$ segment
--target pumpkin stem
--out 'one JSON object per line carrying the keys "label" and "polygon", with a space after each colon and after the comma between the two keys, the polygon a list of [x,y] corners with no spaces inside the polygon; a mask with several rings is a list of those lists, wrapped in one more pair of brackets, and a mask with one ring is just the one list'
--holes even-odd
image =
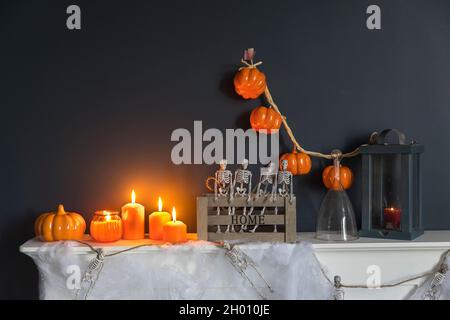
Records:
{"label": "pumpkin stem", "polygon": [[66,213],[64,209],[64,206],[61,204],[58,205],[58,209],[57,213],[58,215],[62,215]]}

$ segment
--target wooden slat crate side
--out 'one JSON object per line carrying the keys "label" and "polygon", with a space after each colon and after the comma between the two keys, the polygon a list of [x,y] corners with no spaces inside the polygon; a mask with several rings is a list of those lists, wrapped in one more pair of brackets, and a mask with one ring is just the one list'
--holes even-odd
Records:
{"label": "wooden slat crate side", "polygon": [[289,199],[285,199],[285,230],[286,234],[285,241],[291,243],[296,242],[297,235],[296,220],[296,201],[290,202]]}
{"label": "wooden slat crate side", "polygon": [[[262,241],[276,241],[295,242],[297,237],[296,228],[296,199],[294,198],[292,203],[286,198],[278,197],[274,203],[269,199],[260,199],[248,202],[246,198],[234,198],[231,202],[227,199],[223,198],[216,201],[211,193],[206,195],[197,197],[197,233],[200,240],[218,241],[225,240],[239,240]],[[233,206],[240,210],[244,206],[248,208],[252,206],[257,207],[265,207],[269,209],[276,207],[282,208],[279,215],[270,214],[264,215],[264,222],[257,225],[284,225],[284,232],[271,232],[257,231],[253,233],[247,232],[236,232],[220,233],[208,232],[208,225],[231,225],[233,217],[226,214],[216,215],[211,210],[211,208],[218,207],[229,207]],[[258,216],[258,213],[251,216],[254,217]]]}
{"label": "wooden slat crate side", "polygon": [[203,240],[207,241],[208,239],[208,211],[207,213],[208,207],[208,201],[206,197],[200,196],[198,197],[197,198],[197,235],[199,240]]}
{"label": "wooden slat crate side", "polygon": [[213,241],[236,240],[262,241],[266,241],[269,242],[273,241],[284,242],[285,240],[285,232],[263,232],[247,233],[249,232],[241,233],[238,232],[234,233],[219,233],[209,232],[208,235],[208,240]]}

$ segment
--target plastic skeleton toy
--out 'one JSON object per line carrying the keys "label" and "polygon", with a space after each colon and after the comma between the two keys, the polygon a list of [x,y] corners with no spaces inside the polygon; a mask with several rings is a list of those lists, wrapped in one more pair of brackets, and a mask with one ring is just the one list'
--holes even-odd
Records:
{"label": "plastic skeleton toy", "polygon": [[287,170],[288,165],[288,161],[286,160],[282,160],[281,165],[282,166],[282,170],[278,172],[278,177],[277,182],[279,187],[278,188],[278,194],[282,197],[289,197],[289,198],[292,203],[293,193],[293,186],[292,179],[293,177],[291,172]]}
{"label": "plastic skeleton toy", "polygon": [[234,178],[234,195],[237,197],[248,197],[249,201],[251,196],[252,175],[251,171],[247,170],[248,164],[248,160],[244,159],[242,163],[242,169],[240,169],[236,170]]}
{"label": "plastic skeleton toy", "polygon": [[[256,195],[261,198],[262,196],[267,197],[271,194],[272,200],[276,200],[276,195],[277,173],[277,167],[274,163],[270,162],[268,166],[260,169],[260,177],[259,182],[257,188]],[[271,191],[268,190],[270,185],[272,186]]]}
{"label": "plastic skeleton toy", "polygon": [[[235,197],[247,197],[247,201],[251,200],[252,180],[252,174],[250,170],[247,170],[248,164],[248,160],[244,159],[242,162],[242,168],[235,171],[234,180],[234,185],[233,189]],[[247,229],[247,225],[242,225],[240,232],[242,232]],[[245,205],[243,208],[243,215],[247,215],[247,208]],[[232,208],[232,215],[236,214],[235,213],[235,207]],[[249,215],[253,210],[253,206],[250,210]],[[234,231],[234,226],[232,226],[232,231]]]}
{"label": "plastic skeleton toy", "polygon": [[229,196],[232,198],[233,194],[232,190],[233,184],[233,179],[232,174],[230,170],[226,170],[227,165],[227,161],[225,160],[221,160],[219,164],[220,166],[219,170],[216,171],[215,176],[215,182],[214,187],[215,199],[217,200],[219,196],[223,197],[224,196]]}
{"label": "plastic skeleton toy", "polygon": [[[273,162],[269,162],[268,166],[260,169],[260,176],[259,181],[256,192],[256,197],[263,197],[267,198],[270,195],[272,201],[276,200],[277,175],[278,168]],[[260,215],[264,215],[266,207],[263,207],[261,210]],[[255,225],[253,229],[249,232],[255,232],[259,225]],[[271,190],[268,188],[271,187]]]}
{"label": "plastic skeleton toy", "polygon": [[[292,177],[293,177],[291,172],[287,170],[288,162],[287,160],[282,160],[281,164],[282,168],[282,170],[278,172],[277,179],[277,193],[280,197],[285,198],[289,197],[290,202],[292,203],[293,195],[293,184]],[[274,214],[277,215],[278,213],[278,207],[274,207]],[[274,225],[274,232],[277,232],[277,225]]]}
{"label": "plastic skeleton toy", "polygon": [[[221,160],[219,164],[220,164],[220,168],[216,171],[215,175],[214,190],[216,201],[220,197],[229,197],[231,201],[233,197],[233,179],[232,172],[226,169],[227,164],[227,160]],[[220,211],[221,207],[217,206],[217,215],[220,215]],[[231,207],[228,207],[228,215],[231,215],[232,213]],[[220,225],[218,225],[217,233],[221,233]],[[230,231],[228,225],[226,232]]]}
{"label": "plastic skeleton toy", "polygon": [[442,285],[445,280],[447,272],[448,272],[448,266],[446,262],[444,260],[439,271],[435,272],[433,278],[429,284],[429,288],[427,290],[424,294],[424,300],[439,300],[442,290]]}
{"label": "plastic skeleton toy", "polygon": [[89,264],[81,281],[80,287],[77,290],[75,294],[76,299],[80,298],[79,297],[81,292],[83,292],[83,299],[86,300],[89,294],[93,288],[103,268],[104,260],[106,253],[104,249],[97,249],[97,255]]}

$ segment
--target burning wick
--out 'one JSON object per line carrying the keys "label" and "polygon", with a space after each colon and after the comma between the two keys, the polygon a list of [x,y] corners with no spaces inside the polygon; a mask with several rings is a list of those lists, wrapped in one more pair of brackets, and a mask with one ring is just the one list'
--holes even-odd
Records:
{"label": "burning wick", "polygon": [[178,221],[176,219],[176,211],[175,207],[173,207],[172,212],[172,221],[174,222]]}
{"label": "burning wick", "polygon": [[131,195],[131,203],[135,203],[136,199],[136,195],[134,190],[133,188]]}

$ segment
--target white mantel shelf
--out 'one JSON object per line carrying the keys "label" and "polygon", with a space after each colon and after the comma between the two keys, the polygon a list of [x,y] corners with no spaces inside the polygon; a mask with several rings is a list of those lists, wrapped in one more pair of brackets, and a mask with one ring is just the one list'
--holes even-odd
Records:
{"label": "white mantel shelf", "polygon": [[[322,241],[314,238],[314,232],[298,233],[298,240],[312,243],[313,247],[317,252],[326,251],[335,251],[382,250],[423,250],[450,249],[450,229],[443,231],[426,231],[423,235],[412,241],[402,240],[394,240],[370,238],[360,238],[356,240],[348,242],[332,242]],[[140,240],[121,240],[111,243],[99,243],[95,242],[86,234],[83,240],[91,244],[95,247],[102,247],[112,252],[143,244],[155,244],[155,246],[148,246],[137,249],[137,251],[147,251],[158,250],[158,245],[163,245],[163,243],[146,239]],[[25,253],[31,253],[45,249],[46,243],[36,239],[31,239],[24,243],[20,248],[20,252]],[[81,244],[75,244],[74,250],[80,253],[84,252],[89,253],[91,249]],[[196,239],[195,234],[189,234],[189,239]],[[245,245],[251,247],[255,243],[249,243]]]}
{"label": "white mantel shelf", "polygon": [[360,238],[356,240],[348,242],[328,242],[319,240],[314,238],[315,233],[299,233],[299,240],[311,242],[316,251],[339,250],[410,250],[408,249],[415,250],[419,249],[424,250],[431,249],[433,250],[441,248],[446,249],[450,249],[450,230],[443,230],[439,231],[427,231],[421,236],[412,241],[406,240],[395,240],[371,238]]}
{"label": "white mantel shelf", "polygon": [[[316,253],[317,258],[324,267],[331,278],[335,275],[340,275],[344,284],[365,284],[374,266],[380,270],[381,283],[387,284],[406,279],[412,276],[429,272],[437,266],[443,254],[450,249],[450,230],[448,231],[427,231],[420,237],[412,241],[363,238],[349,242],[327,242],[314,239],[314,233],[298,233],[298,240],[311,243]],[[345,299],[407,299],[417,286],[423,283],[424,279],[417,279],[397,287],[372,290],[366,289],[345,289]],[[150,254],[156,250],[161,250],[162,242],[157,242],[147,239],[135,241],[122,240],[112,243],[94,243],[87,234],[83,240],[88,242],[95,247],[102,247],[109,252],[120,251],[133,246],[144,244],[154,244],[156,245],[142,247],[125,254],[146,253]],[[20,247],[21,252],[33,257],[38,251],[42,253],[50,244],[32,238]],[[74,253],[82,255],[93,254],[91,250],[85,245],[74,243]],[[196,245],[206,253],[220,249],[216,246],[202,245],[206,242],[197,241],[190,244]],[[251,250],[253,246],[269,245],[269,243],[259,243],[253,242],[242,245]],[[196,239],[196,234],[188,234],[191,241]],[[191,245],[183,247],[190,249]]]}

